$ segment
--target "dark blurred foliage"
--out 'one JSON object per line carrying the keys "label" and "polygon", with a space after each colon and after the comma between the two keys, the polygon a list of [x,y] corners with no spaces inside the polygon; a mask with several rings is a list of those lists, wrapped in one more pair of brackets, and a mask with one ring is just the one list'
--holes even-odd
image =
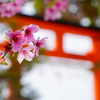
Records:
{"label": "dark blurred foliage", "polygon": [[85,0],[80,2],[82,6],[81,5],[83,12],[84,10],[84,14],[89,17],[92,18],[96,17],[98,14],[98,3],[97,5],[98,1],[96,0]]}

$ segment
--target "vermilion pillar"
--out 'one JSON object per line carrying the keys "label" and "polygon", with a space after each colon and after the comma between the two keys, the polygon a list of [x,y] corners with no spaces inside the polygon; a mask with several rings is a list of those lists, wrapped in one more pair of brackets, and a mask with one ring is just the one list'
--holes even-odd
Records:
{"label": "vermilion pillar", "polygon": [[95,97],[96,99],[94,100],[100,100],[100,66],[98,66],[100,65],[96,66],[99,62],[100,64],[100,36],[97,35],[93,37],[93,39],[94,51],[93,52],[95,56],[95,63],[94,61],[95,65],[94,68],[95,66],[94,70],[95,84]]}

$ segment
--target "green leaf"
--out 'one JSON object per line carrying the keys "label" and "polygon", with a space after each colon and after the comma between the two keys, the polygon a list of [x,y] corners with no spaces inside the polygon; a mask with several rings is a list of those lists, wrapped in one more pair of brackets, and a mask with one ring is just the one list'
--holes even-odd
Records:
{"label": "green leaf", "polygon": [[12,56],[13,58],[15,55],[15,53],[13,53]]}
{"label": "green leaf", "polygon": [[3,65],[8,65],[8,63],[7,62],[3,62]]}
{"label": "green leaf", "polygon": [[4,37],[8,40],[10,39],[8,37]]}
{"label": "green leaf", "polygon": [[5,59],[4,57],[2,62],[6,61],[5,60]]}

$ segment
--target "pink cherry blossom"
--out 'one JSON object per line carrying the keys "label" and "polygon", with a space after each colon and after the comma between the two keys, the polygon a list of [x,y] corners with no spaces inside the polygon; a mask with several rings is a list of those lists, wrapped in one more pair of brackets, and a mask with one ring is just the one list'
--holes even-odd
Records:
{"label": "pink cherry blossom", "polygon": [[25,47],[27,48],[23,48],[19,53],[17,57],[18,62],[21,64],[24,59],[29,61],[33,61],[31,60],[35,57],[35,53],[30,51],[31,50],[33,50],[33,47]]}
{"label": "pink cherry blossom", "polygon": [[39,28],[39,26],[31,24],[32,25],[27,26],[24,30],[24,38],[25,38],[27,43],[31,42],[32,41],[34,37],[33,33],[34,33],[38,32]]}
{"label": "pink cherry blossom", "polygon": [[11,45],[11,43],[9,42],[5,45],[7,46],[3,46],[5,49],[5,53],[8,52],[10,52],[12,48]]}
{"label": "pink cherry blossom", "polygon": [[57,19],[60,19],[62,16],[61,12],[53,7],[51,8],[47,8],[45,12],[45,15],[44,20],[46,21],[50,20],[53,21]]}
{"label": "pink cherry blossom", "polygon": [[0,56],[0,64],[3,64],[3,60]]}
{"label": "pink cherry blossom", "polygon": [[15,14],[20,12],[22,5],[24,2],[24,0],[15,0],[14,2],[10,2],[2,3],[0,7],[1,18],[2,17],[10,17],[15,15]]}
{"label": "pink cherry blossom", "polygon": [[[10,51],[17,52],[18,50],[18,54],[17,59],[20,64],[21,64],[24,59],[30,61],[35,57],[35,53],[37,57],[38,56],[39,50],[39,48],[44,48],[46,46],[45,39],[47,39],[47,37],[45,38],[40,39],[40,37],[37,38],[37,40],[35,40],[33,32],[34,33],[36,33],[39,29],[40,28],[36,25],[31,24],[31,25],[28,26],[22,30],[23,31],[18,30],[14,32],[10,30],[7,30],[6,35],[8,37],[6,37],[8,41],[6,45],[2,47],[4,47],[5,48],[4,55],[1,51],[0,54],[0,64],[4,65],[8,65],[7,64],[5,61],[5,55],[8,53],[10,53]],[[28,43],[30,42],[34,45],[30,46],[28,45],[32,45]]]}
{"label": "pink cherry blossom", "polygon": [[13,49],[12,47],[13,52],[16,52],[21,50],[23,44],[25,43],[25,39],[24,39],[22,35],[21,37],[21,32],[22,31],[18,30],[14,32],[13,32],[9,30],[6,32],[7,37],[11,40],[9,41],[12,41],[12,45]]}
{"label": "pink cherry blossom", "polygon": [[34,47],[35,52],[36,50],[36,56],[38,56],[39,52],[39,48],[44,48],[46,45],[45,41],[46,43],[45,39],[47,39],[47,37],[40,39],[40,37],[38,37],[37,40],[33,39]]}
{"label": "pink cherry blossom", "polygon": [[3,54],[0,50],[0,56],[1,58]]}
{"label": "pink cherry blossom", "polygon": [[12,2],[13,8],[12,8],[14,12],[19,13],[21,11],[22,5],[23,5],[25,0],[15,0],[15,2]]}
{"label": "pink cherry blossom", "polygon": [[45,4],[47,4],[51,1],[53,0],[44,0]]}
{"label": "pink cherry blossom", "polygon": [[0,7],[1,18],[2,17],[10,17],[15,15],[16,14],[13,10],[13,6],[12,3],[2,3]]}
{"label": "pink cherry blossom", "polygon": [[3,54],[0,50],[0,64],[4,64],[3,63],[5,59],[1,57],[3,57]]}
{"label": "pink cherry blossom", "polygon": [[63,12],[67,11],[66,10],[67,4],[67,0],[61,0],[59,1],[54,4],[54,8]]}
{"label": "pink cherry blossom", "polygon": [[15,0],[15,3],[21,5],[23,5],[25,1],[26,0]]}

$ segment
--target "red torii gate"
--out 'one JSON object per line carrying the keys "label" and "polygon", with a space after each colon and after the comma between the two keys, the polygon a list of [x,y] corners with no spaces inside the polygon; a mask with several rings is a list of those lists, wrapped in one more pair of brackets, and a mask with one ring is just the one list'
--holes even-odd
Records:
{"label": "red torii gate", "polygon": [[[99,61],[100,61],[100,30],[98,30],[90,28],[86,28],[78,26],[71,25],[59,23],[53,22],[46,22],[40,19],[36,18],[29,17],[25,16],[16,16],[12,18],[7,20],[7,22],[10,22],[11,21],[15,23],[17,27],[18,26],[23,26],[31,24],[34,24],[39,25],[40,28],[47,29],[55,31],[56,35],[56,49],[53,51],[46,50],[45,53],[45,54],[49,56],[49,55],[52,56],[63,57],[72,58],[85,60],[89,60],[95,63]],[[65,53],[62,48],[62,37],[64,33],[69,33],[79,35],[87,36],[91,37],[91,38],[93,42],[93,48],[92,52],[89,52],[89,53],[85,55],[81,55],[73,54]]]}
{"label": "red torii gate", "polygon": [[[80,27],[78,26],[69,25],[60,23],[50,22],[46,22],[40,19],[28,17],[26,16],[16,16],[12,18],[7,20],[7,22],[12,21],[14,21],[15,22],[17,26],[23,26],[31,24],[35,24],[40,26],[40,27],[45,29],[54,30],[56,33],[56,49],[54,51],[50,51],[46,50],[45,53],[46,55],[51,56],[63,57],[70,58],[85,60],[88,60],[94,62],[94,64],[100,61],[100,30],[93,29]],[[62,48],[62,37],[64,33],[68,33],[66,32],[73,34],[88,36],[92,38],[93,42],[93,48],[92,52],[90,52],[86,55],[82,56],[84,55],[69,54],[64,52]],[[100,92],[100,69],[96,71],[95,72],[95,93],[96,97],[95,100],[100,100],[100,94],[99,96]]]}

